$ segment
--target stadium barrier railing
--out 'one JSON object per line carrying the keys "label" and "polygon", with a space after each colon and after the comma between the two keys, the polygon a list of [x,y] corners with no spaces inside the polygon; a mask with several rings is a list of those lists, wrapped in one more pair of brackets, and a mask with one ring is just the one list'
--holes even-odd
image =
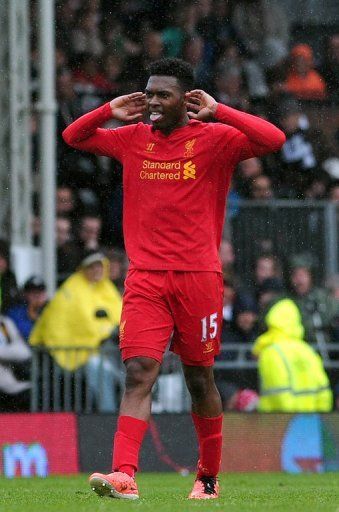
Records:
{"label": "stadium barrier railing", "polygon": [[[31,366],[31,398],[30,411],[35,412],[64,412],[91,413],[95,412],[112,413],[117,412],[124,388],[125,373],[118,346],[105,347],[99,351],[85,347],[70,347],[34,347]],[[178,357],[171,353],[165,355],[160,375],[153,391],[152,412],[157,413],[182,413],[190,410],[190,397],[185,384],[180,361]],[[222,344],[221,355],[216,359],[215,366],[219,376],[223,371],[226,380],[229,371],[254,372],[257,367],[256,361],[250,357],[252,344],[244,343],[231,344]],[[327,370],[339,371],[339,345],[335,343],[314,347],[320,354]],[[65,363],[68,357],[72,359],[73,363],[85,353],[88,357],[87,362],[71,371],[66,368],[67,363],[62,367],[58,362],[61,352]]]}
{"label": "stadium barrier railing", "polygon": [[[86,347],[51,347],[37,346],[32,348],[31,377],[31,395],[30,408],[31,412],[64,412],[91,413],[96,412],[111,413],[117,412],[124,388],[125,372],[117,345],[110,344],[103,347],[99,350]],[[190,398],[184,382],[180,360],[173,353],[167,353],[164,358],[161,372],[153,391],[152,411],[156,413],[171,412],[177,413],[190,410]],[[80,365],[80,360],[85,362]]]}
{"label": "stadium barrier railing", "polygon": [[[219,369],[232,370],[237,369],[244,370],[248,370],[257,368],[257,363],[251,356],[252,344],[246,343],[228,343],[221,346],[222,350],[220,355],[215,362],[214,368]],[[318,344],[311,345],[321,356],[326,369],[330,369],[339,370],[339,343],[320,343]],[[227,358],[223,358],[223,354],[227,354]]]}

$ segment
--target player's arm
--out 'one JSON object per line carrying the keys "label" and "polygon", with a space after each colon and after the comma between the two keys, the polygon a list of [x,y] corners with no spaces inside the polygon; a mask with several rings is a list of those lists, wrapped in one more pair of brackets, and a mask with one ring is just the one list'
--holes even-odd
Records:
{"label": "player's arm", "polygon": [[99,128],[104,124],[111,119],[115,119],[124,122],[138,121],[142,116],[145,106],[145,94],[141,92],[137,92],[128,95],[120,96],[98,108],[82,116],[69,125],[63,132],[62,135],[65,142],[76,149],[88,151],[108,156],[112,156],[112,143],[114,143],[114,130],[105,129]]}
{"label": "player's arm", "polygon": [[196,119],[205,121],[213,119],[231,126],[240,131],[245,137],[242,142],[244,149],[241,159],[257,156],[262,156],[268,153],[279,150],[286,141],[285,135],[281,130],[271,123],[259,117],[246,113],[216,102],[214,98],[201,90],[195,90],[186,94],[186,98],[189,117]]}

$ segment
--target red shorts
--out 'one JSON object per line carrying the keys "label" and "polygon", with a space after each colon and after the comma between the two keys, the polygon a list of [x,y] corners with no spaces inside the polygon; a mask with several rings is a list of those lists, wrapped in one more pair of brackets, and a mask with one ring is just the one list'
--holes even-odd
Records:
{"label": "red shorts", "polygon": [[148,271],[134,269],[129,271],[126,279],[120,328],[120,345],[123,361],[132,357],[144,356],[155,359],[161,363],[166,348],[171,340],[170,350],[178,354],[184,364],[195,366],[213,366],[214,358],[220,351],[220,335],[222,319],[223,285],[222,275],[216,272]]}

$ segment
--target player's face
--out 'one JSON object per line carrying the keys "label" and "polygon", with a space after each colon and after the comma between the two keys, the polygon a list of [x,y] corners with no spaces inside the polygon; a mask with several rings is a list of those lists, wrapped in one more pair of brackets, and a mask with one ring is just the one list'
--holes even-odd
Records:
{"label": "player's face", "polygon": [[152,123],[155,128],[167,133],[178,127],[186,125],[188,121],[185,98],[185,94],[179,83],[175,77],[161,76],[151,76],[148,81],[145,91],[147,108]]}

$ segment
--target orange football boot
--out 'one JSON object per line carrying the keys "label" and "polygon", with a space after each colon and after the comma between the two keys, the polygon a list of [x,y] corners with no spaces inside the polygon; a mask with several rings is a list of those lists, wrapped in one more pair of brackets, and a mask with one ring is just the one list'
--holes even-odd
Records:
{"label": "orange football boot", "polygon": [[92,490],[101,497],[108,497],[122,499],[134,500],[139,498],[138,488],[134,478],[123,472],[114,472],[109,474],[93,473],[89,478],[89,482]]}
{"label": "orange football boot", "polygon": [[188,498],[191,499],[202,499],[200,500],[209,499],[214,499],[219,497],[219,484],[216,477],[212,477],[203,476],[196,479],[192,490]]}

